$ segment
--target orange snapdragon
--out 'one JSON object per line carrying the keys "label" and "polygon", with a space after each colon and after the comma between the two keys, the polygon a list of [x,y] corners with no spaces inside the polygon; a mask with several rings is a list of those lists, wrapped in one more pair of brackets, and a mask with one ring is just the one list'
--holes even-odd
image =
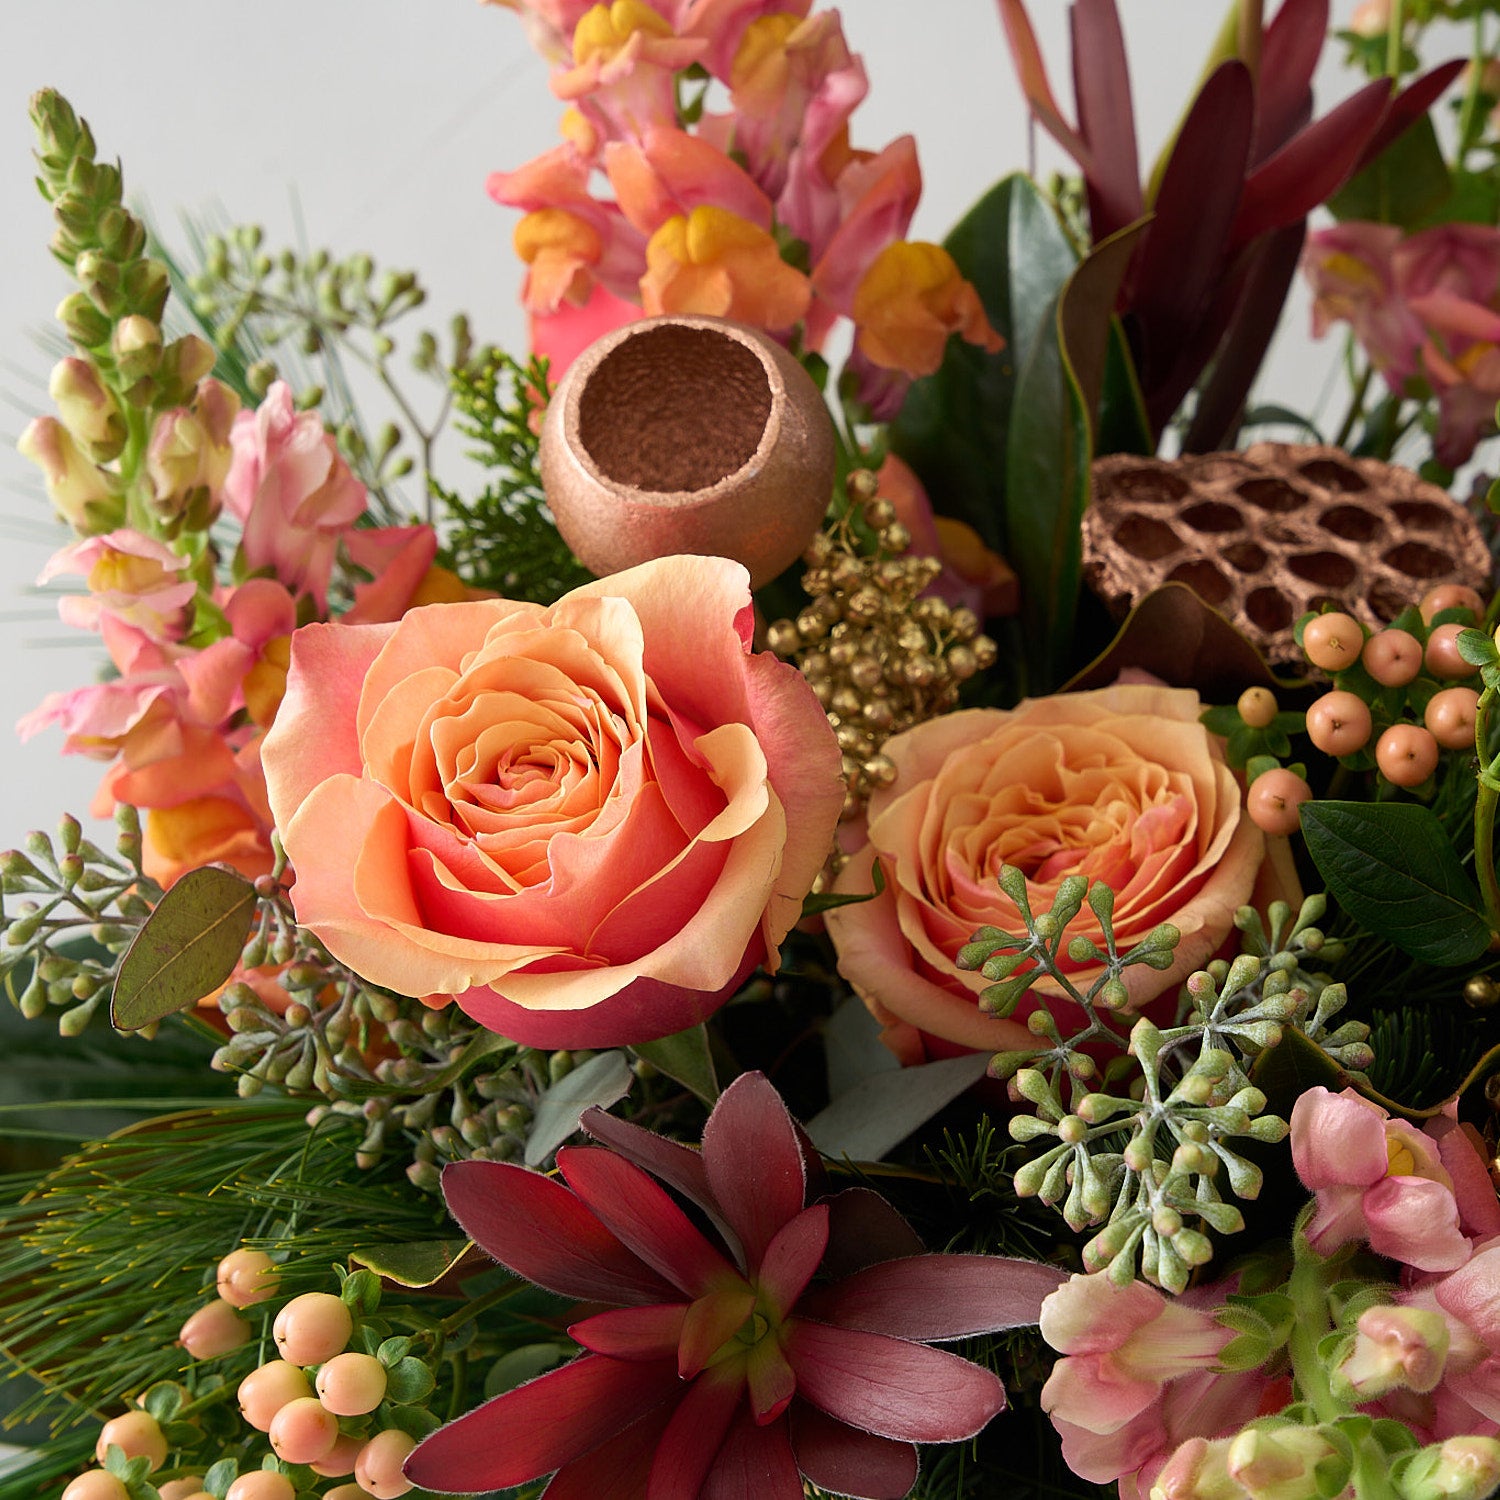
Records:
{"label": "orange snapdragon", "polygon": [[991,327],[976,289],[962,277],[949,252],[936,244],[901,240],[880,251],[854,293],[852,312],[858,328],[857,347],[873,364],[917,376],[932,374],[940,366],[948,338],[954,333],[993,354],[1003,347],[1003,338]]}

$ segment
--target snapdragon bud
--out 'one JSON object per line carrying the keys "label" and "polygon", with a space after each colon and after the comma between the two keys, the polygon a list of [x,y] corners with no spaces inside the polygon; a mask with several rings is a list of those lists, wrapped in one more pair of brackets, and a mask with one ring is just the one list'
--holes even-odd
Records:
{"label": "snapdragon bud", "polygon": [[1399,1387],[1421,1393],[1431,1392],[1441,1380],[1449,1346],[1448,1322],[1440,1312],[1424,1308],[1383,1305],[1367,1308],[1358,1318],[1355,1343],[1336,1371],[1336,1378],[1360,1402],[1371,1400]]}
{"label": "snapdragon bud", "polygon": [[123,524],[125,512],[123,497],[113,491],[109,475],[89,461],[65,426],[52,417],[39,417],[27,426],[17,443],[18,452],[41,467],[48,495],[60,516],[78,532],[87,535],[109,531]]}
{"label": "snapdragon bud", "polygon": [[1402,1500],[1485,1500],[1500,1484],[1500,1438],[1463,1434],[1423,1449],[1408,1460],[1395,1477],[1395,1487]]}
{"label": "snapdragon bud", "polygon": [[132,314],[121,319],[115,328],[111,340],[111,352],[124,380],[130,382],[155,373],[161,359],[162,345],[161,330],[155,322],[138,314]]}
{"label": "snapdragon bud", "polygon": [[1186,1441],[1177,1448],[1159,1474],[1150,1492],[1150,1500],[1243,1500],[1244,1490],[1228,1472],[1227,1461],[1230,1439],[1208,1441],[1199,1437]]}
{"label": "snapdragon bud", "polygon": [[1324,1487],[1325,1474],[1318,1472],[1323,1466],[1340,1458],[1339,1451],[1318,1429],[1287,1425],[1274,1428],[1246,1428],[1231,1440],[1227,1458],[1227,1471],[1251,1500],[1307,1500],[1311,1495],[1336,1492],[1339,1486]]}
{"label": "snapdragon bud", "polygon": [[49,383],[49,393],[57,406],[63,423],[73,437],[95,461],[106,462],[118,455],[124,444],[126,433],[124,421],[113,397],[101,382],[94,366],[86,360],[71,356],[62,360],[54,367]]}

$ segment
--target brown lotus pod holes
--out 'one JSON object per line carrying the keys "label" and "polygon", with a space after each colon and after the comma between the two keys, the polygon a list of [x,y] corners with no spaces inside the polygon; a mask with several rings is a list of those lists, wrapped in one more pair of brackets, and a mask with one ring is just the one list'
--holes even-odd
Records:
{"label": "brown lotus pod holes", "polygon": [[[772,392],[762,362],[741,342],[712,329],[666,325],[645,331],[618,346],[599,363],[582,395],[579,408],[579,439],[600,472],[609,479],[653,494],[702,490],[737,472],[757,453],[772,409]],[[632,414],[629,425],[619,421],[622,410]]]}
{"label": "brown lotus pod holes", "polygon": [[1168,581],[1182,582],[1229,619],[1277,665],[1302,662],[1291,629],[1297,618],[1327,602],[1336,604],[1376,629],[1438,583],[1457,582],[1487,593],[1492,563],[1477,522],[1443,491],[1404,469],[1328,447],[1263,443],[1241,451],[1164,460],[1111,454],[1093,464],[1092,503],[1083,521],[1084,577],[1112,611],[1121,617],[1151,590]]}

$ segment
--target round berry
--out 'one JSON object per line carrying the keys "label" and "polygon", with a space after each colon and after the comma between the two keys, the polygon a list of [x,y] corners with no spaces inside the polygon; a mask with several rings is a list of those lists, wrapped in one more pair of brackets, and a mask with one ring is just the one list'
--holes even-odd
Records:
{"label": "round berry", "polygon": [[316,1375],[316,1391],[323,1404],[331,1411],[341,1416],[359,1416],[373,1411],[383,1398],[387,1384],[386,1367],[375,1356],[351,1351],[339,1355],[323,1365]]}
{"label": "round berry", "polygon": [[1344,612],[1332,612],[1320,615],[1309,621],[1303,632],[1302,648],[1307,659],[1315,666],[1329,672],[1341,671],[1359,659],[1365,643],[1365,634],[1359,622]]}
{"label": "round berry", "polygon": [[338,1418],[314,1396],[296,1399],[281,1407],[272,1420],[268,1432],[269,1441],[275,1454],[288,1463],[309,1464],[325,1457],[332,1451],[339,1434]]}
{"label": "round berry", "polygon": [[159,1500],[197,1500],[198,1496],[209,1493],[203,1490],[203,1475],[190,1475],[158,1485]]}
{"label": "round berry", "polygon": [[282,1473],[266,1470],[257,1470],[243,1474],[231,1483],[223,1500],[295,1500],[296,1491],[291,1481]]}
{"label": "round berry", "polygon": [[262,1251],[242,1248],[232,1252],[219,1262],[216,1275],[217,1290],[220,1297],[237,1308],[245,1308],[266,1300],[275,1294],[279,1283],[279,1277],[270,1256]]}
{"label": "round berry", "polygon": [[1396,786],[1415,787],[1426,781],[1436,768],[1440,753],[1438,742],[1426,728],[1412,724],[1403,723],[1393,725],[1382,733],[1376,745],[1376,759],[1380,772]]}
{"label": "round berry", "polygon": [[1243,722],[1250,728],[1259,729],[1269,726],[1278,711],[1277,700],[1268,688],[1256,686],[1246,689],[1237,700],[1237,710]]}
{"label": "round berry", "polygon": [[292,1401],[313,1396],[312,1386],[302,1369],[284,1360],[273,1360],[252,1371],[240,1383],[237,1394],[242,1416],[249,1425],[262,1432],[267,1432],[277,1412]]}
{"label": "round berry", "polygon": [[356,1462],[354,1473],[356,1481],[376,1500],[392,1500],[407,1493],[414,1485],[401,1473],[404,1461],[416,1445],[414,1440],[401,1429],[391,1428],[379,1432],[364,1445]]}
{"label": "round berry", "polygon": [[157,1419],[145,1410],[134,1410],[105,1423],[96,1442],[95,1453],[96,1461],[103,1465],[109,1446],[118,1446],[126,1458],[147,1457],[150,1472],[160,1467],[166,1458],[168,1446]]}
{"label": "round berry", "polygon": [[1403,630],[1391,628],[1378,631],[1367,640],[1362,652],[1362,664],[1378,684],[1389,687],[1404,686],[1416,678],[1423,664],[1423,647],[1416,637]]}
{"label": "round berry", "polygon": [[1303,778],[1284,768],[1273,768],[1256,777],[1247,794],[1246,805],[1251,820],[1264,832],[1276,835],[1286,835],[1296,831],[1300,824],[1300,805],[1311,797],[1311,789]]}
{"label": "round berry", "polygon": [[1469,610],[1477,620],[1483,614],[1484,606],[1481,597],[1474,589],[1464,585],[1450,583],[1437,586],[1427,592],[1420,601],[1419,608],[1424,624],[1430,625],[1436,615],[1448,609],[1461,608]]}
{"label": "round berry", "polygon": [[1322,696],[1309,706],[1306,715],[1306,730],[1313,744],[1323,753],[1333,756],[1350,755],[1360,750],[1368,742],[1372,729],[1371,713],[1367,704],[1354,693],[1336,689]]}
{"label": "round berry", "polygon": [[328,1454],[311,1465],[315,1473],[325,1477],[341,1477],[352,1473],[365,1440],[359,1437],[341,1433]]}
{"label": "round berry", "polygon": [[239,1315],[235,1308],[221,1299],[215,1299],[190,1317],[183,1325],[179,1333],[179,1341],[193,1359],[204,1360],[214,1358],[240,1347],[250,1339],[252,1331],[249,1323]]}
{"label": "round berry", "polygon": [[1467,661],[1459,654],[1457,642],[1459,636],[1467,627],[1454,623],[1448,623],[1435,628],[1428,637],[1425,659],[1428,670],[1435,676],[1448,679],[1463,678],[1474,675],[1479,668]]}
{"label": "round berry", "polygon": [[293,1298],[276,1315],[272,1334],[283,1358],[302,1366],[321,1364],[343,1351],[352,1333],[353,1324],[350,1309],[337,1295],[312,1291]]}
{"label": "round berry", "polygon": [[1475,725],[1479,695],[1474,689],[1460,686],[1445,689],[1434,695],[1427,705],[1424,715],[1425,726],[1443,748],[1453,750],[1473,748],[1475,744]]}
{"label": "round berry", "polygon": [[129,1493],[125,1484],[113,1474],[103,1469],[96,1469],[84,1472],[71,1481],[64,1491],[61,1500],[129,1500]]}
{"label": "round berry", "polygon": [[370,1500],[370,1493],[360,1485],[356,1483],[349,1483],[337,1486],[325,1492],[322,1500]]}

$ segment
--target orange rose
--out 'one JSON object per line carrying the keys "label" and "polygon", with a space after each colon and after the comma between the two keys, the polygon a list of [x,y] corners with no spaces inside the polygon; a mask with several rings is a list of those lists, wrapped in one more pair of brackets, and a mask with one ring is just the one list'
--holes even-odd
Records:
{"label": "orange rose", "polygon": [[838,746],[817,701],[799,673],[767,654],[750,654],[752,613],[745,569],[721,558],[671,556],[577,589],[549,608],[499,599],[416,608],[393,625],[313,624],[295,633],[286,696],[263,750],[272,810],[296,874],[296,916],[366,980],[410,996],[449,995],[484,1025],[531,1046],[607,1046],[668,1035],[708,1016],[760,962],[770,967],[831,844],[843,795]]}
{"label": "orange rose", "polygon": [[[985,923],[1018,935],[1025,930],[1019,913],[995,881],[1002,862],[1019,867],[1029,879],[1033,910],[1046,911],[1060,881],[1071,873],[1106,882],[1115,891],[1114,930],[1120,948],[1130,947],[1160,923],[1171,922],[1183,935],[1169,971],[1134,965],[1121,975],[1135,1009],[1178,984],[1219,948],[1231,929],[1234,911],[1249,900],[1266,852],[1266,839],[1243,812],[1241,790],[1216,741],[1198,722],[1200,703],[1194,692],[1154,685],[1132,684],[1021,702],[1014,710],[973,710],[935,719],[888,741],[885,750],[899,769],[896,782],[869,800],[867,842],[841,871],[836,891],[870,890],[872,864],[881,861],[886,889],[872,901],[831,910],[825,915],[843,974],[887,1028],[887,1042],[907,1061],[921,1061],[930,1037],[962,1050],[988,1051],[1034,1048],[1038,1040],[1018,1020],[987,1017],[975,1002],[989,980],[956,967],[956,952]],[[1104,943],[1087,904],[1067,931]],[[1064,965],[1083,990],[1099,975],[1098,965]]]}

